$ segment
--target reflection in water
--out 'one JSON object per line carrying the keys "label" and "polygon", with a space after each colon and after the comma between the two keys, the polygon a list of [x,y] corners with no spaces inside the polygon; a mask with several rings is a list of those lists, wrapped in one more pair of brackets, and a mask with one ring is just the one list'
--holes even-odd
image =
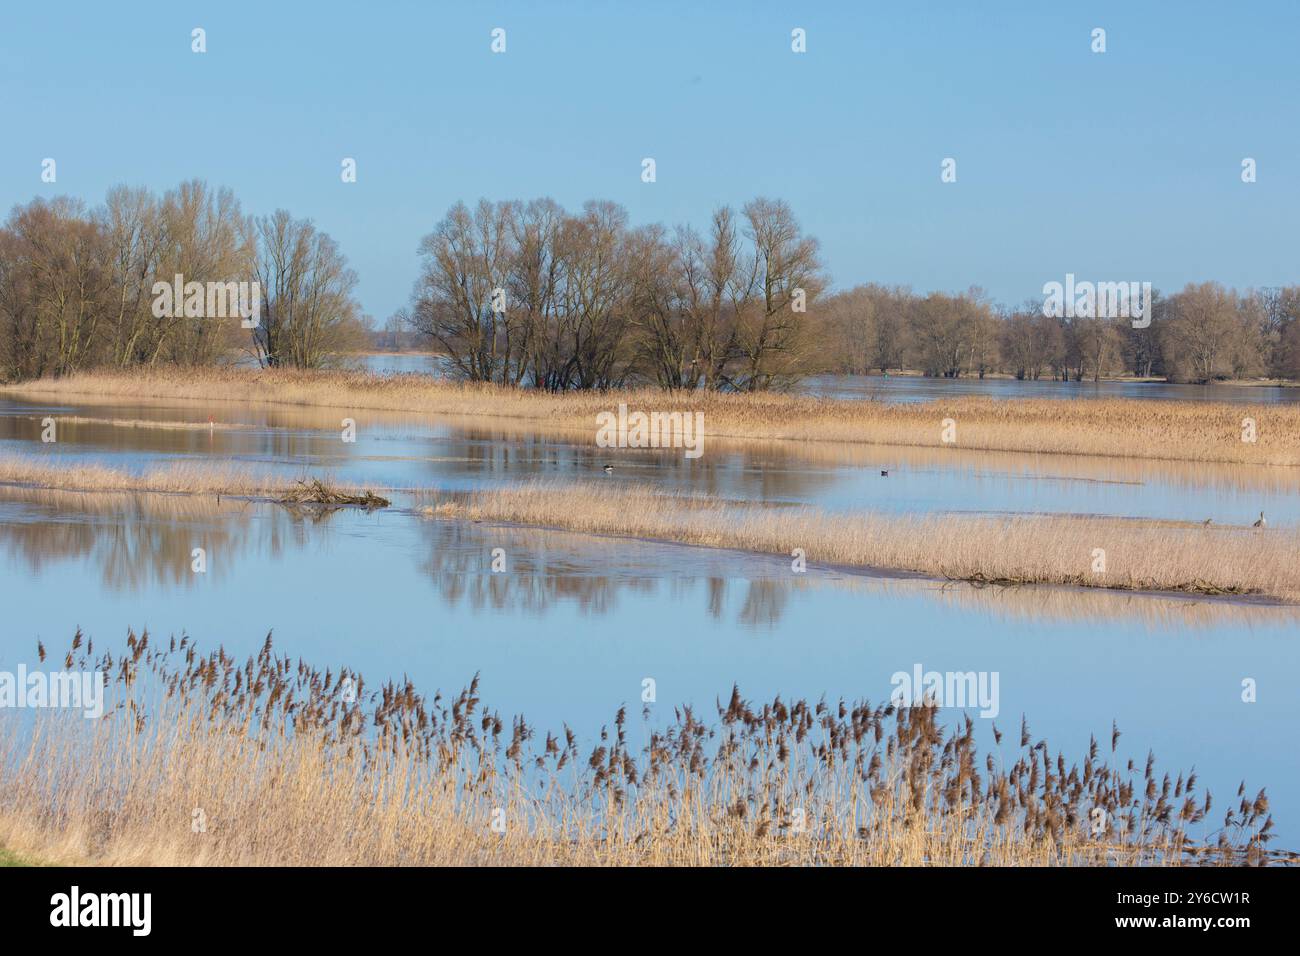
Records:
{"label": "reflection in water", "polygon": [[[933,670],[999,672],[1005,727],[1027,713],[1036,733],[1086,746],[1089,734],[1117,719],[1127,736],[1203,773],[1206,787],[1229,794],[1243,776],[1267,784],[1282,829],[1300,818],[1300,774],[1284,759],[1296,718],[1296,609],[1056,588],[983,588],[814,567],[794,576],[788,558],[532,529],[422,519],[411,512],[347,509],[315,519],[270,504],[163,495],[92,495],[7,488],[0,491],[0,597],[7,613],[0,634],[0,667],[34,661],[36,640],[65,642],[78,626],[94,640],[119,640],[129,626],[163,636],[188,633],[208,645],[253,653],[270,630],[286,652],[310,661],[349,665],[376,681],[407,675],[421,687],[460,686],[481,671],[496,700],[545,727],[566,723],[594,745],[603,722],[624,703],[635,713],[644,677],[655,678],[663,706],[706,705],[735,682],[767,695],[888,697],[892,674],[920,663]],[[189,574],[189,551],[200,543],[210,549],[207,575]],[[1259,702],[1242,703],[1242,679],[1259,680]],[[504,548],[508,570],[493,575],[490,552]]]}
{"label": "reflection in water", "polygon": [[[674,604],[697,600],[710,620],[723,621],[732,591],[743,588],[734,623],[751,630],[775,630],[794,592],[832,589],[924,598],[998,619],[1047,624],[1081,620],[1139,622],[1150,629],[1221,627],[1229,623],[1300,621],[1300,608],[1181,596],[1151,595],[1051,586],[988,587],[902,576],[810,567],[807,574],[794,574],[783,557],[530,528],[427,520],[399,513],[382,525],[348,523],[347,534],[392,535],[400,522],[416,534],[415,562],[448,608],[520,612],[539,617],[564,602],[589,615],[617,615],[620,593],[659,597]],[[201,496],[121,493],[85,493],[0,486],[0,542],[10,566],[20,563],[33,575],[54,563],[79,559],[96,568],[106,589],[134,595],[162,585],[194,587],[191,550],[200,546],[221,559],[210,561],[207,575],[220,582],[235,563],[264,569],[268,577],[289,555],[328,541],[335,515],[358,513],[313,507],[292,509],[272,504]],[[507,570],[496,574],[491,569],[493,548],[502,548]],[[413,611],[421,598],[411,595]]]}
{"label": "reflection in water", "polygon": [[[532,479],[604,479],[602,465],[613,457],[618,467],[611,480],[649,483],[665,489],[738,499],[807,503],[831,509],[910,513],[959,512],[1115,515],[1201,522],[1208,518],[1220,525],[1251,523],[1262,509],[1274,527],[1300,523],[1300,468],[1237,465],[814,442],[739,442],[711,438],[704,458],[690,461],[674,451],[598,449],[592,432],[539,434],[524,424],[436,421],[407,413],[347,411],[358,422],[356,443],[341,441],[339,410],[201,402],[49,408],[0,398],[0,452],[65,456],[130,471],[177,460],[210,460],[295,477],[307,471],[327,473],[346,483],[393,488],[466,490]],[[215,421],[247,427],[220,429],[118,427],[102,422],[67,423],[56,445],[40,443],[40,419],[47,414],[136,421]]]}
{"label": "reflection in water", "polygon": [[[705,583],[703,610],[714,620],[722,620],[730,588],[745,588],[736,622],[749,629],[775,629],[793,592],[835,589],[902,597],[920,597],[998,619],[1047,625],[1071,621],[1140,623],[1149,630],[1215,628],[1234,623],[1300,622],[1300,607],[1189,596],[1108,591],[1058,586],[984,586],[892,574],[810,568],[807,574],[794,575],[786,558],[636,540],[583,535],[572,532],[427,520],[420,523],[429,553],[422,567],[450,607],[465,603],[475,610],[521,610],[539,616],[561,602],[571,602],[588,614],[615,613],[619,591],[664,596],[677,604],[694,596],[696,580]],[[491,573],[492,548],[500,547],[507,556],[507,572]]]}
{"label": "reflection in water", "polygon": [[[585,614],[600,615],[617,612],[619,592],[653,595],[665,592],[668,600],[678,604],[692,597],[697,579],[705,581],[707,614],[713,620],[722,620],[730,587],[743,586],[746,593],[736,622],[747,628],[773,628],[778,623],[790,590],[815,586],[814,579],[777,580],[764,559],[755,557],[749,576],[736,577],[734,564],[724,572],[723,552],[689,556],[689,567],[673,566],[674,546],[514,527],[482,529],[472,524],[421,520],[420,526],[429,557],[421,567],[450,608],[464,604],[476,611],[487,609],[521,611],[540,616],[562,601],[572,603]],[[507,570],[496,574],[491,569],[493,548],[503,550]]]}
{"label": "reflection in water", "polygon": [[998,620],[1009,622],[1057,625],[1080,621],[1109,622],[1127,625],[1140,624],[1148,631],[1161,632],[1217,629],[1226,626],[1249,626],[1256,623],[1300,624],[1300,606],[1248,602],[1191,596],[1124,592],[1078,587],[1030,585],[1008,587],[975,585],[962,582],[929,585],[928,591],[936,600]]}
{"label": "reflection in water", "polygon": [[1226,463],[1165,461],[1091,456],[990,451],[967,449],[893,446],[820,442],[736,442],[711,438],[711,449],[742,455],[757,468],[777,463],[791,469],[814,464],[827,468],[892,469],[914,472],[947,472],[958,478],[973,480],[1006,477],[1034,482],[1105,484],[1221,492],[1249,489],[1280,495],[1294,494],[1300,487],[1300,468]]}
{"label": "reflection in water", "polygon": [[218,503],[215,497],[140,493],[87,493],[0,486],[0,542],[13,564],[20,560],[33,575],[51,563],[83,558],[99,569],[103,584],[111,591],[137,593],[158,585],[193,587],[192,550],[201,547],[210,555],[221,554],[221,560],[209,562],[206,573],[218,580],[228,574],[234,560],[278,561],[287,551],[304,547],[311,529],[329,518],[331,509],[292,509],[227,498]]}

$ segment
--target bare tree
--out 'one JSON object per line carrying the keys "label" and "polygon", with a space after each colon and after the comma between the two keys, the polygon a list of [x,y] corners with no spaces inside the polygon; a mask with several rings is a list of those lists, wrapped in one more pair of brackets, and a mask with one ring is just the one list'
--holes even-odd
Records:
{"label": "bare tree", "polygon": [[682,307],[689,332],[691,355],[687,379],[692,384],[711,390],[722,389],[728,382],[728,367],[739,351],[739,318],[754,295],[758,282],[758,261],[742,249],[734,210],[724,205],[713,212],[707,242],[689,227],[679,228],[676,239],[677,265],[681,272]]}
{"label": "bare tree", "polygon": [[265,366],[279,367],[318,368],[331,364],[338,354],[361,345],[365,338],[359,322],[359,307],[351,295],[357,279],[330,236],[317,230],[309,220],[295,220],[288,212],[281,210],[257,221],[259,248],[254,272],[263,296],[259,326],[252,331],[259,360]]}
{"label": "bare tree", "polygon": [[806,315],[802,312],[823,288],[816,240],[803,235],[790,207],[783,201],[760,198],[747,203],[743,211],[748,227],[746,234],[753,244],[758,277],[756,301],[745,302],[738,313],[737,349],[739,356],[736,372],[729,376],[730,383],[739,390],[750,391],[786,386],[796,380],[803,370],[807,340]]}
{"label": "bare tree", "polygon": [[1240,337],[1250,336],[1250,317],[1241,310],[1237,295],[1217,283],[1203,283],[1198,285],[1190,284],[1168,300],[1168,315],[1162,326],[1162,347],[1167,371],[1172,380],[1205,382],[1231,375],[1239,360],[1235,353],[1241,346]]}

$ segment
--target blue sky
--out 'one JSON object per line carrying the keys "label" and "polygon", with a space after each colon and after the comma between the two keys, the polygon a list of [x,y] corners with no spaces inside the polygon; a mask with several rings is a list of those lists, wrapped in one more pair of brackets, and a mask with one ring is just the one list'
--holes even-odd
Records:
{"label": "blue sky", "polygon": [[[1300,211],[1300,138],[1294,46],[1300,14],[1296,3],[848,2],[792,3],[485,3],[95,3],[6,4],[0,10],[0,208],[63,192],[97,203],[116,182],[165,189],[194,176],[234,188],[248,213],[286,208],[334,235],[358,272],[361,305],[381,320],[406,303],[418,269],[417,242],[457,199],[553,197],[572,209],[588,198],[609,198],[627,206],[634,222],[705,223],[712,207],[763,195],[784,197],[819,240],[835,287],[875,281],[951,290],[979,284],[1005,303],[1018,303],[1071,271],[1083,278],[1146,280],[1165,290],[1208,278],[1243,287],[1295,282]],[[341,158],[357,159],[358,183],[340,182]],[[1258,182],[1240,182],[1242,157],[1257,159]],[[494,26],[508,31],[505,55],[488,49]],[[191,53],[190,30],[206,29],[208,53]],[[44,157],[58,160],[58,183],[39,180]],[[1107,29],[1107,53],[1090,52],[1092,28]],[[940,183],[940,162],[956,158],[958,182]],[[656,158],[658,182],[641,182],[641,158]],[[789,50],[793,27],[807,30],[807,54]]]}

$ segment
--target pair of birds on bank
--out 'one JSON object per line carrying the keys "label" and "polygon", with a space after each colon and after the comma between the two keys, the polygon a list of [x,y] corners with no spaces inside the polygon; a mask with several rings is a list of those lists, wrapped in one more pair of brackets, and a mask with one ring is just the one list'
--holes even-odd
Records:
{"label": "pair of birds on bank", "polygon": [[[1258,519],[1252,525],[1253,528],[1262,529],[1266,527],[1266,519],[1263,511],[1261,511]],[[1209,527],[1212,523],[1212,519],[1208,518],[1203,523],[1203,527]]]}

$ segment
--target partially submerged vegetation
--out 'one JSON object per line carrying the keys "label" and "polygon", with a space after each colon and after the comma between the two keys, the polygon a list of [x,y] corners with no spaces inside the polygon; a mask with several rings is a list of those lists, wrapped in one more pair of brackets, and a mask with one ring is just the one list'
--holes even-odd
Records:
{"label": "partially submerged vegetation", "polygon": [[1273,825],[1264,791],[1250,797],[1243,784],[1218,823],[1219,803],[1198,791],[1196,774],[1160,775],[1150,753],[1143,763],[1121,757],[1119,728],[1070,760],[1033,735],[1025,719],[1011,739],[992,722],[989,749],[981,754],[973,719],[923,703],[747,701],[735,687],[707,718],[684,706],[662,718],[647,710],[642,731],[622,708],[589,746],[571,730],[540,735],[521,715],[507,721],[481,703],[477,679],[456,696],[425,698],[407,681],[371,689],[353,670],[323,671],[274,653],[269,635],[260,652],[241,663],[220,649],[203,656],[187,637],[160,645],[131,633],[124,653],[98,655],[78,631],[62,661],[67,669],[102,671],[110,680],[103,719],[46,711],[21,733],[9,722],[0,744],[0,840],[15,851],[59,863],[202,865],[636,865],[941,865],[1258,864],[1295,859],[1269,850]]}
{"label": "partially submerged vegetation", "polygon": [[316,504],[332,506],[358,505],[368,509],[387,507],[391,504],[390,500],[377,495],[367,489],[359,494],[340,490],[317,479],[297,480],[294,484],[279,501],[285,504]]}
{"label": "partially submerged vegetation", "polygon": [[[453,494],[427,489],[416,492],[435,500],[424,512],[434,517],[501,522],[594,534],[634,537],[782,555],[801,549],[807,560],[818,564],[899,571],[980,584],[1054,584],[1115,589],[1266,598],[1300,602],[1300,532],[1292,528],[1273,529],[1106,517],[1015,515],[1010,516],[853,514],[659,491],[652,487],[605,480],[596,482],[528,482],[519,486]],[[288,506],[386,508],[392,502],[368,488],[345,487],[318,477],[293,478],[201,463],[179,463],[134,473],[80,461],[62,466],[57,455],[49,460],[21,457],[0,461],[0,485],[91,493],[149,492],[176,495],[207,495],[269,500]]]}
{"label": "partially submerged vegetation", "polygon": [[210,495],[267,499],[289,504],[360,505],[368,508],[387,507],[391,502],[369,491],[336,486],[319,479],[293,479],[288,477],[253,473],[240,468],[180,463],[134,472],[78,462],[66,465],[23,458],[0,459],[0,483],[55,490],[95,493],[118,492],[147,492],[182,495]]}
{"label": "partially submerged vegetation", "polygon": [[[214,403],[237,401],[413,413],[453,418],[527,422],[533,431],[564,433],[595,442],[597,413],[614,411],[620,402],[645,413],[701,411],[707,438],[930,447],[957,454],[966,449],[1146,459],[1300,466],[1300,405],[1258,405],[1118,399],[1018,399],[960,398],[924,403],[894,404],[765,393],[745,394],[647,389],[604,392],[554,393],[492,385],[447,382],[420,375],[384,376],[354,372],[308,372],[222,368],[188,369],[161,368],[126,372],[91,372],[3,387],[5,392],[63,398],[193,400]],[[944,442],[944,419],[952,419],[951,442]],[[1253,432],[1242,430],[1245,417],[1254,421]]]}
{"label": "partially submerged vegetation", "polygon": [[847,514],[806,507],[775,507],[682,493],[665,493],[648,487],[607,482],[537,483],[439,497],[423,510],[430,517],[515,523],[597,534],[618,535],[791,556],[799,548],[808,562],[824,565],[898,570],[975,583],[1013,584],[1047,583],[1133,590],[1265,596],[1291,602],[1300,599],[1300,532],[1092,517]]}
{"label": "partially submerged vegetation", "polygon": [[253,426],[241,423],[217,422],[213,420],[202,422],[176,421],[161,419],[133,419],[59,415],[57,420],[60,427],[68,425],[94,425],[119,428],[193,431],[194,430],[232,430],[247,429]]}

